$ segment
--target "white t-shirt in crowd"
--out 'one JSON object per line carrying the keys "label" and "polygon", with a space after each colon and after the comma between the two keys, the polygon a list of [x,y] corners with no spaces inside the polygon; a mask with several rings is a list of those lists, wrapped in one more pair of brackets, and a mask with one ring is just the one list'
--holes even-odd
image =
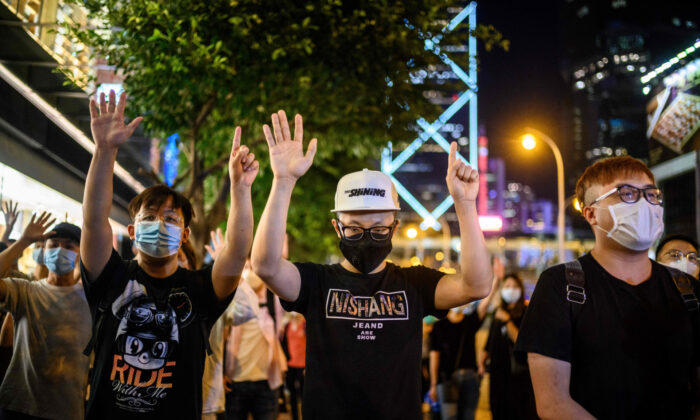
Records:
{"label": "white t-shirt in crowd", "polygon": [[91,316],[81,281],[66,287],[50,285],[46,279],[35,281],[11,278],[1,279],[7,287],[6,299],[0,303],[0,309],[11,313],[14,318],[14,346],[12,359],[0,389],[0,407],[38,417],[52,419],[82,419],[84,415],[84,405],[89,365],[89,358],[81,353],[91,337]]}
{"label": "white t-shirt in crowd", "polygon": [[224,330],[224,316],[221,316],[213,326],[211,330],[209,339],[212,353],[206,357],[205,364],[202,389],[203,393],[203,407],[202,414],[210,414],[221,413],[225,411],[225,394],[223,384]]}

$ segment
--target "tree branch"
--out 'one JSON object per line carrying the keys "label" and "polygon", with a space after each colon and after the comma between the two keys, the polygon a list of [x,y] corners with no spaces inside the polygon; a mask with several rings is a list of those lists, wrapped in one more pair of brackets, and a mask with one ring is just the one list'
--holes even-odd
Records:
{"label": "tree branch", "polygon": [[227,176],[222,184],[218,194],[217,198],[206,219],[207,225],[210,229],[217,223],[225,218],[226,204],[227,199],[230,191],[230,178]]}
{"label": "tree branch", "polygon": [[161,184],[165,182],[151,169],[152,170],[147,170],[142,167],[138,167],[138,174],[146,176],[152,180],[157,184]]}
{"label": "tree branch", "polygon": [[199,114],[194,122],[194,129],[198,131],[199,127],[203,124],[206,119],[213,110],[216,100],[216,95],[214,94],[206,102],[201,109]]}
{"label": "tree branch", "polygon": [[219,169],[229,161],[230,155],[226,154],[216,162],[207,168],[202,171],[199,176],[202,181],[209,175],[213,172]]}
{"label": "tree branch", "polygon": [[172,187],[175,188],[176,187],[184,181],[189,175],[191,171],[191,167],[189,165],[181,174],[177,176],[173,182],[173,183]]}

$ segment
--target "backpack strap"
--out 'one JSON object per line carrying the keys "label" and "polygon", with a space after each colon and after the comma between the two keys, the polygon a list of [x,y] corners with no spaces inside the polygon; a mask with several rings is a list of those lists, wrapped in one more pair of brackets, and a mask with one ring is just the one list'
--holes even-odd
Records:
{"label": "backpack strap", "polygon": [[700,307],[700,302],[695,294],[691,278],[687,275],[679,270],[664,266],[670,275],[680,295],[686,309],[690,312],[697,311]]}
{"label": "backpack strap", "polygon": [[579,260],[574,260],[565,263],[565,276],[567,284],[566,289],[566,300],[571,303],[581,305],[585,303],[587,298],[585,287],[585,275]]}
{"label": "backpack strap", "polygon": [[[94,349],[98,339],[101,335],[105,316],[105,314],[114,300],[123,291],[109,286],[108,284],[107,288],[99,300],[94,316],[92,330],[92,336],[83,351],[84,355],[89,356]],[[133,273],[138,265],[137,260],[130,260],[125,264],[121,264],[118,268],[113,278],[118,278],[120,279]]]}

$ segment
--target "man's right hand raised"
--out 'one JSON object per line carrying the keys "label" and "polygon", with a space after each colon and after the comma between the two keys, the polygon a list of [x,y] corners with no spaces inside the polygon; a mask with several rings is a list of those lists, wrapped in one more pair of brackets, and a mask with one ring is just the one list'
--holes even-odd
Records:
{"label": "man's right hand raised", "polygon": [[274,136],[267,124],[262,127],[269,147],[271,165],[274,176],[278,179],[286,179],[295,181],[307,172],[313,162],[317,146],[317,139],[310,140],[306,154],[304,154],[302,136],[303,138],[303,123],[301,115],[297,114],[295,117],[295,129],[294,138],[292,139],[290,130],[285,111],[281,110],[271,116],[274,133]]}
{"label": "man's right hand raised", "polygon": [[109,103],[106,102],[104,92],[100,96],[99,106],[95,99],[91,99],[90,104],[91,127],[93,138],[98,149],[116,149],[130,137],[141,122],[144,117],[137,117],[127,125],[124,122],[124,111],[126,103],[126,92],[121,93],[118,104],[116,101],[116,95],[113,89],[109,94]]}

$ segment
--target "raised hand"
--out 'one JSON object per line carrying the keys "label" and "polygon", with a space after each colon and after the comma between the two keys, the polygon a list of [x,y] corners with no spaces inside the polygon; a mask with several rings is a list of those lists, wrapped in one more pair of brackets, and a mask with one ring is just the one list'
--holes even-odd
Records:
{"label": "raised hand", "polygon": [[216,231],[211,231],[210,234],[213,246],[205,245],[206,250],[212,259],[214,261],[215,261],[223,248],[224,244],[224,240],[221,228],[217,228]]}
{"label": "raised hand", "polygon": [[116,149],[130,137],[141,122],[144,117],[137,117],[127,125],[124,122],[124,111],[126,103],[126,92],[122,92],[120,96],[118,105],[116,102],[116,95],[113,89],[109,94],[109,103],[105,103],[105,96],[103,92],[100,96],[99,108],[95,99],[91,99],[90,104],[91,128],[94,142],[98,148],[112,149]]}
{"label": "raised hand", "polygon": [[303,138],[303,121],[301,115],[297,114],[294,121],[295,127],[294,137],[292,140],[288,121],[285,112],[281,110],[271,116],[274,133],[274,137],[268,125],[264,125],[263,129],[269,148],[271,166],[275,177],[296,180],[307,172],[313,162],[317,147],[317,139],[312,139],[309,143],[306,154],[304,154],[302,136]]}
{"label": "raised hand", "polygon": [[33,243],[37,241],[44,241],[55,232],[45,232],[49,227],[55,223],[56,219],[48,212],[44,212],[39,216],[34,214],[25,228],[23,232],[20,240],[24,241],[27,243]]}
{"label": "raised hand", "polygon": [[11,200],[2,203],[2,207],[0,211],[3,215],[5,220],[6,228],[8,232],[12,230],[18,218],[19,214],[18,207],[18,203]]}
{"label": "raised hand", "polygon": [[448,167],[446,181],[449,191],[455,202],[468,201],[474,201],[477,199],[479,186],[479,176],[478,171],[473,169],[457,157],[457,143],[453,142],[451,145],[448,163]]}
{"label": "raised hand", "polygon": [[232,186],[239,186],[250,187],[257,175],[259,168],[259,163],[255,159],[254,154],[249,152],[249,149],[245,146],[240,146],[241,132],[241,128],[236,126],[229,163],[229,174]]}

